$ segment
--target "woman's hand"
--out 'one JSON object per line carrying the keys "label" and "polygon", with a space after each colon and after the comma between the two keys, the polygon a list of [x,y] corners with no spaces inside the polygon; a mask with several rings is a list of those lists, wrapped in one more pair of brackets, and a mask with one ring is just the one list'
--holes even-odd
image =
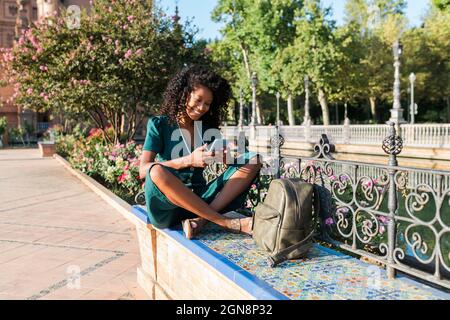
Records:
{"label": "woman's hand", "polygon": [[207,144],[202,145],[204,146],[199,147],[193,151],[189,157],[190,157],[190,166],[193,167],[197,167],[204,168],[215,161],[215,155],[213,151],[209,152],[208,150],[207,152]]}

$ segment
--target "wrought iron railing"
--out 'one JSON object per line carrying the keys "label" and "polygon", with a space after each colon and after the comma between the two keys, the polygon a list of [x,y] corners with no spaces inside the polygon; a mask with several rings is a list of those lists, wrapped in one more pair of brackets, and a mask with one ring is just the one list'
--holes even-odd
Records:
{"label": "wrought iron railing", "polygon": [[[383,165],[337,160],[333,158],[334,147],[329,141],[326,135],[322,135],[320,142],[315,146],[316,156],[310,158],[280,157],[279,152],[284,140],[277,135],[278,139],[271,139],[272,147],[278,150],[270,156],[263,154],[264,166],[257,185],[256,194],[251,193],[248,200],[255,206],[258,202],[263,201],[271,181],[275,178],[298,178],[314,184],[319,192],[321,208],[317,221],[321,240],[359,256],[369,258],[386,266],[388,275],[393,278],[397,270],[409,274],[446,288],[450,290],[450,172],[411,168],[398,166],[397,159],[403,148],[402,138],[397,135],[394,125],[391,125],[382,145],[384,152],[389,155],[388,163]],[[220,174],[225,167],[216,164],[209,167],[204,173],[208,180]]]}
{"label": "wrought iron railing", "polygon": [[[315,157],[307,158],[279,157],[279,178],[300,178],[316,185],[320,195],[321,208],[319,225],[321,232],[321,240],[352,253],[371,259],[385,265],[389,276],[394,277],[396,269],[450,289],[450,172],[401,167],[397,163],[397,158],[404,146],[393,125],[389,129],[389,136],[383,140],[383,149],[389,156],[389,164],[383,165],[334,160],[331,152],[333,148],[325,134],[315,148],[317,153]],[[265,194],[271,179],[264,178],[265,183],[260,183],[258,189]]]}

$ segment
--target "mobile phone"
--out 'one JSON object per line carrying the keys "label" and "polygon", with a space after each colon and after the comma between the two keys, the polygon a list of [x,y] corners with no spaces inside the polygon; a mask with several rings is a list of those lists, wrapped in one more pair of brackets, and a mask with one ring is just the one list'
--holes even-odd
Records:
{"label": "mobile phone", "polygon": [[207,151],[209,152],[213,151],[217,151],[224,150],[226,146],[226,140],[224,139],[216,139],[208,146]]}

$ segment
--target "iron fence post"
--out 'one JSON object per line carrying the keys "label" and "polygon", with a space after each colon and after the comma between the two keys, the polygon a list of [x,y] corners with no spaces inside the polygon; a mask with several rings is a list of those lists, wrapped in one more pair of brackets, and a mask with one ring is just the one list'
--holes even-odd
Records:
{"label": "iron fence post", "polygon": [[401,153],[403,146],[403,142],[401,138],[397,133],[395,127],[396,123],[391,122],[388,135],[383,142],[383,149],[385,153],[389,154],[389,183],[388,206],[389,213],[388,230],[388,251],[386,271],[389,279],[395,278],[394,257],[394,253],[396,241],[396,225],[395,216],[398,208],[397,185],[395,178],[397,171],[396,167],[398,166],[397,155]]}

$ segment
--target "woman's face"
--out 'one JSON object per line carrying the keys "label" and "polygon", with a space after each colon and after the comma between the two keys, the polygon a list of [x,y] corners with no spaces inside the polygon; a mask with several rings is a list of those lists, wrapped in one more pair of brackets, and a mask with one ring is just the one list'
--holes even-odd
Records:
{"label": "woman's face", "polygon": [[202,85],[197,85],[191,93],[188,99],[186,106],[186,112],[190,118],[194,121],[199,120],[204,114],[208,112],[210,107],[213,100],[213,95],[212,91],[208,88]]}

